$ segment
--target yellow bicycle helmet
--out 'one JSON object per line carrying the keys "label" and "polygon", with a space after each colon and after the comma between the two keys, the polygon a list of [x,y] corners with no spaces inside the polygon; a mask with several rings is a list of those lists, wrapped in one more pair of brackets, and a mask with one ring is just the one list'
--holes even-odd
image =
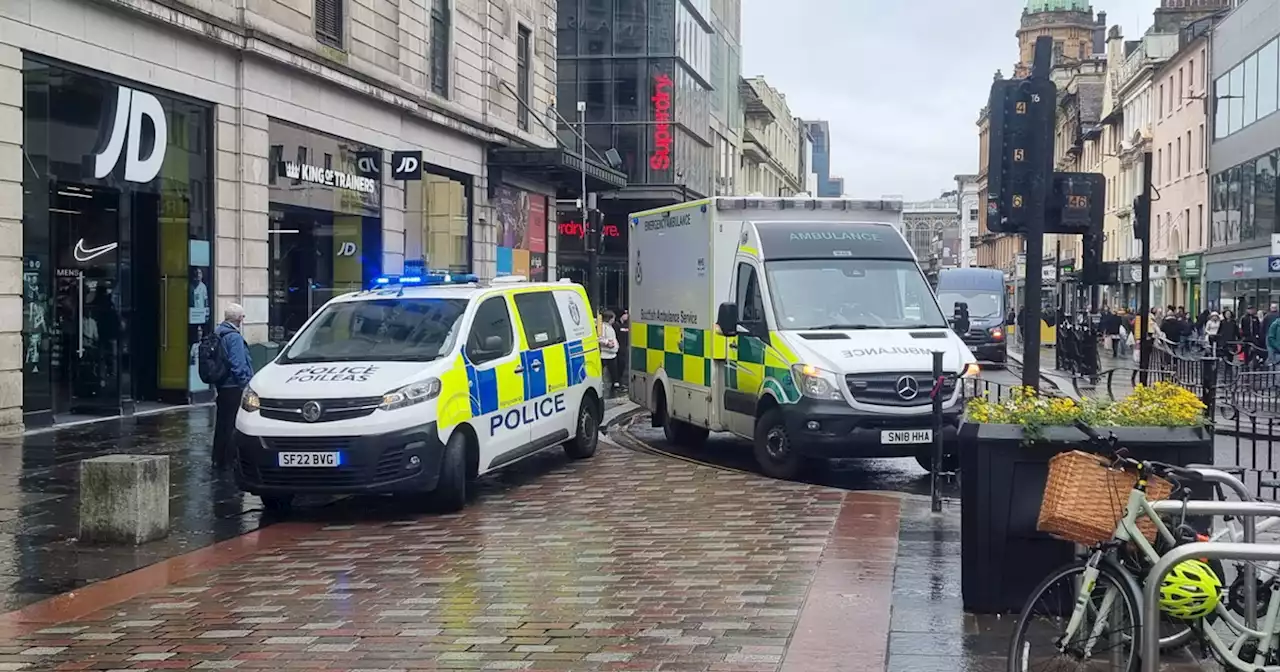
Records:
{"label": "yellow bicycle helmet", "polygon": [[1221,580],[1207,564],[1200,560],[1190,559],[1180,563],[1164,578],[1160,590],[1161,596],[1160,607],[1163,612],[1175,618],[1186,620],[1193,620],[1202,618],[1212,613],[1219,602],[1222,586]]}

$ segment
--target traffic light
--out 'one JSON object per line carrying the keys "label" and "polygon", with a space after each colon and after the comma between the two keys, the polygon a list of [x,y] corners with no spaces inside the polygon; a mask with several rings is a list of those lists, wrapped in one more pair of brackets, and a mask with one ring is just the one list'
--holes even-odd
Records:
{"label": "traffic light", "polygon": [[1101,229],[1084,234],[1082,241],[1082,267],[1080,279],[1083,285],[1090,286],[1105,284],[1103,268],[1103,257],[1102,250],[1103,238]]}
{"label": "traffic light", "polygon": [[1045,233],[1082,235],[1092,231],[1102,231],[1105,212],[1105,177],[1098,173],[1077,173],[1055,172],[1046,220]]}
{"label": "traffic light", "polygon": [[1052,177],[1056,97],[1056,87],[1049,79],[998,80],[993,82],[988,105],[989,135],[988,158],[987,230],[996,233],[1020,233],[1026,230],[1028,219],[1044,214],[1036,209],[1045,205],[1033,203],[1033,197]]}
{"label": "traffic light", "polygon": [[1148,240],[1150,220],[1151,199],[1149,195],[1141,194],[1133,200],[1133,235],[1136,240]]}

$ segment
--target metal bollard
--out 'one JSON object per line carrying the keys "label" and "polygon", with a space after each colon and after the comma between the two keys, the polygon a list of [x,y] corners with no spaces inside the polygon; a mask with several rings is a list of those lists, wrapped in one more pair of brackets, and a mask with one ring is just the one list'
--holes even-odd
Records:
{"label": "metal bollard", "polygon": [[1146,618],[1146,614],[1154,614],[1159,612],[1159,588],[1165,576],[1180,562],[1193,558],[1227,559],[1234,560],[1280,560],[1280,545],[1268,544],[1199,542],[1176,547],[1162,557],[1147,576],[1143,589],[1141,619],[1140,655],[1142,672],[1159,672],[1160,632],[1160,618]]}
{"label": "metal bollard", "polygon": [[[942,388],[945,380],[943,370],[943,352],[937,350],[933,353],[933,384],[931,392],[934,446],[931,475],[931,511],[935,513],[941,512],[942,508],[941,494],[939,485],[944,453]],[[957,379],[958,386],[962,379]]]}

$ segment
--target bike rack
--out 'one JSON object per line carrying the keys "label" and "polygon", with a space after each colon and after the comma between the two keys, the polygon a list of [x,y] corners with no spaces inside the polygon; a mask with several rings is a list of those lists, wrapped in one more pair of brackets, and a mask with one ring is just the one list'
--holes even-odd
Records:
{"label": "bike rack", "polygon": [[[1157,562],[1147,577],[1143,590],[1142,619],[1140,645],[1141,672],[1159,672],[1160,630],[1160,618],[1146,616],[1159,612],[1159,588],[1164,578],[1177,564],[1192,558],[1232,559],[1261,561],[1280,560],[1280,544],[1264,544],[1198,542],[1174,548]],[[1231,515],[1249,515],[1244,512]]]}
{"label": "bike rack", "polygon": [[[1266,505],[1273,504],[1268,502],[1257,502],[1241,479],[1224,470],[1204,466],[1190,465],[1186,468],[1195,470],[1207,481],[1229,486],[1241,499],[1241,503],[1258,503]],[[1257,590],[1256,583],[1256,567],[1250,563],[1246,563],[1242,570],[1245,610],[1244,618],[1247,626],[1254,627],[1256,623]],[[1271,515],[1258,512],[1257,514],[1240,515],[1244,543],[1253,544],[1257,542],[1255,515]],[[1181,502],[1175,502],[1178,506],[1163,502],[1157,502],[1154,508],[1159,513],[1179,513],[1184,510]],[[1191,514],[1193,502],[1186,502],[1186,512]],[[1204,513],[1200,515],[1238,515],[1230,513]],[[1230,506],[1236,502],[1222,502]],[[1280,516],[1280,505],[1275,508]],[[1214,503],[1201,501],[1194,504]]]}

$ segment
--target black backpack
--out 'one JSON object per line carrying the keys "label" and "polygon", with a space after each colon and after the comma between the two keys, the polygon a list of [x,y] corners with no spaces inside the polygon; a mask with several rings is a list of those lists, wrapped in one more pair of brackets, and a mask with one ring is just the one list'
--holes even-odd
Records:
{"label": "black backpack", "polygon": [[199,343],[197,359],[199,377],[202,382],[211,385],[218,385],[225,381],[230,373],[230,367],[223,342],[222,337],[215,332],[203,338]]}

